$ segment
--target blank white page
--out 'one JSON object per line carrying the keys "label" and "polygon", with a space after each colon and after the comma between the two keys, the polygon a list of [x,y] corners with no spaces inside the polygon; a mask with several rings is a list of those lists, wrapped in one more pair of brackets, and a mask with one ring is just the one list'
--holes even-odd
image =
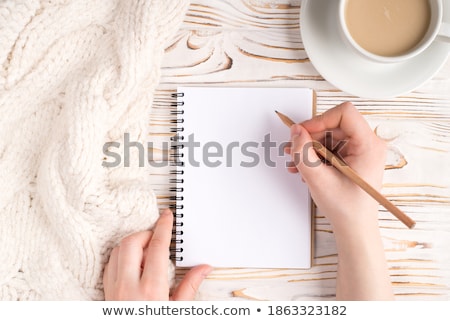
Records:
{"label": "blank white page", "polygon": [[275,114],[276,109],[298,122],[311,118],[313,107],[313,90],[304,88],[237,88],[181,87],[177,89],[185,95],[178,100],[184,102],[183,123],[178,126],[185,128],[182,134],[184,138],[182,151],[184,166],[179,168],[184,171],[183,178],[183,201],[178,203],[184,207],[179,212],[183,214],[183,226],[178,228],[184,234],[177,237],[184,241],[179,246],[181,261],[177,262],[177,266],[193,266],[204,263],[217,267],[275,268],[309,268],[311,264],[311,213],[309,192],[299,175],[288,173],[286,166],[291,157],[283,153],[281,144],[290,140],[290,130]]}

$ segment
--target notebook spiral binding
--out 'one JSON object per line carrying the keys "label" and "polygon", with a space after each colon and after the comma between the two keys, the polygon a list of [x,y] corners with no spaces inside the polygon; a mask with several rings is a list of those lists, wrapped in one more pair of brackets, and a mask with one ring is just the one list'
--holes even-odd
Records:
{"label": "notebook spiral binding", "polygon": [[183,159],[184,138],[183,133],[184,129],[183,124],[184,120],[183,117],[184,111],[183,109],[184,103],[182,99],[184,97],[184,93],[179,92],[171,94],[172,101],[170,103],[170,114],[175,117],[169,122],[175,126],[170,128],[170,132],[176,134],[171,137],[170,150],[170,154],[172,161],[170,165],[175,168],[169,172],[176,178],[171,178],[169,191],[175,193],[175,195],[170,197],[170,201],[174,203],[170,207],[174,214],[175,219],[174,228],[172,232],[172,243],[175,247],[171,247],[171,259],[177,261],[183,261],[183,245],[183,206],[184,199],[183,194],[184,190],[183,185],[184,164]]}

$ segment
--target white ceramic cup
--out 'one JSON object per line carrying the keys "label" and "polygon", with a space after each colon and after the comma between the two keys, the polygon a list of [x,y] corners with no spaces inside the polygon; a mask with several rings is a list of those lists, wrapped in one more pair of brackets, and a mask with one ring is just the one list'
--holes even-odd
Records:
{"label": "white ceramic cup", "polygon": [[345,16],[346,6],[347,0],[339,0],[339,24],[340,32],[347,44],[362,56],[376,62],[385,63],[391,63],[400,62],[411,58],[421,53],[435,41],[442,41],[450,43],[450,21],[443,21],[444,14],[444,10],[449,10],[450,10],[450,0],[446,0],[446,5],[445,9],[442,0],[428,0],[430,5],[431,13],[430,23],[427,31],[424,37],[417,45],[407,52],[403,54],[395,56],[381,56],[368,51],[360,46],[353,38],[348,29]]}

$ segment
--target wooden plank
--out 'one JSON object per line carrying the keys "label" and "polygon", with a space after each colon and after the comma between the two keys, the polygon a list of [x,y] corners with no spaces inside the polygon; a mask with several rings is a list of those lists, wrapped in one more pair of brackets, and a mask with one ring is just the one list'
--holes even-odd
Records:
{"label": "wooden plank", "polygon": [[318,111],[322,112],[343,101],[352,100],[363,114],[377,117],[405,119],[435,120],[439,121],[450,120],[450,82],[448,78],[450,71],[450,61],[448,61],[436,76],[412,93],[395,99],[374,101],[363,99],[341,92],[322,78],[311,64],[303,48],[299,30],[274,30],[269,31],[249,30],[242,31],[226,30],[208,30],[200,32],[191,30],[181,30],[165,56],[162,73],[162,88],[174,90],[179,84],[191,84],[215,86],[272,86],[311,87],[318,91]]}
{"label": "wooden plank", "polygon": [[[170,142],[170,127],[171,111],[169,95],[180,85],[226,86],[311,87],[317,91],[319,114],[343,101],[351,100],[366,117],[376,133],[388,142],[389,149],[383,189],[384,194],[418,222],[416,229],[409,231],[389,213],[380,208],[380,226],[396,297],[401,300],[448,300],[450,296],[450,255],[447,248],[450,243],[450,112],[450,59],[437,75],[412,93],[394,99],[378,100],[361,99],[340,91],[321,77],[308,58],[302,44],[298,19],[301,1],[295,0],[225,0],[219,1],[193,0],[181,29],[168,46],[163,65],[161,83],[155,96],[155,101],[150,118],[149,138],[154,144],[152,158],[164,159],[164,143]],[[314,267],[308,270],[236,269],[216,269],[201,287],[197,298],[204,300],[334,300],[337,256],[334,240],[329,221],[318,211],[314,228],[316,237]],[[171,202],[169,167],[151,168],[151,179],[161,207],[167,207]],[[186,269],[176,269],[178,280],[186,273]]]}
{"label": "wooden plank", "polygon": [[229,0],[221,1],[193,0],[191,4],[183,25],[184,29],[250,29],[256,30],[261,29],[271,29],[275,28],[286,29],[298,28],[299,11],[301,2],[297,0],[272,1],[268,0]]}

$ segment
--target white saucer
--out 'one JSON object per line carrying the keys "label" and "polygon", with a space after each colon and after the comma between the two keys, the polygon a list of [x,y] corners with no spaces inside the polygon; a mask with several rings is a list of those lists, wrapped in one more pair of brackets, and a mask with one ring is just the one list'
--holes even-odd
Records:
{"label": "white saucer", "polygon": [[446,61],[450,51],[450,46],[443,42],[435,41],[432,45],[419,55],[407,61],[389,64],[373,62],[360,56],[345,44],[340,36],[338,28],[338,1],[331,0],[302,0],[300,15],[301,34],[306,51],[313,65],[324,78],[338,88],[353,95],[368,98],[377,99],[390,98],[407,93],[415,89],[434,76]]}

